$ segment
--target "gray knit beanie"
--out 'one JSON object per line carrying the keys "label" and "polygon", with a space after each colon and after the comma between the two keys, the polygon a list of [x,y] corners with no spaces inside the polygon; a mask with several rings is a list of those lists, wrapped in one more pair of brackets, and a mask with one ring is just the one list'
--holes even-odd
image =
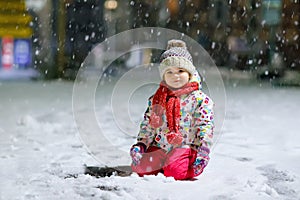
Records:
{"label": "gray knit beanie", "polygon": [[159,70],[160,76],[163,79],[164,74],[166,70],[170,67],[176,67],[186,69],[191,75],[194,74],[195,70],[196,70],[193,64],[192,57],[190,53],[188,51],[185,42],[181,40],[177,40],[173,39],[168,41],[167,50],[161,55],[160,60]]}

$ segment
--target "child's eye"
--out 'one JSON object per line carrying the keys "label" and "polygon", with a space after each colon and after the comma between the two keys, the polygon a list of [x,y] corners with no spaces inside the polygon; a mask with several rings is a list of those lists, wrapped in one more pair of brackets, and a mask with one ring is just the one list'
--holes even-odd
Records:
{"label": "child's eye", "polygon": [[180,68],[179,73],[181,73],[185,72],[185,70],[181,69]]}
{"label": "child's eye", "polygon": [[172,74],[172,71],[168,71],[165,73],[169,74]]}

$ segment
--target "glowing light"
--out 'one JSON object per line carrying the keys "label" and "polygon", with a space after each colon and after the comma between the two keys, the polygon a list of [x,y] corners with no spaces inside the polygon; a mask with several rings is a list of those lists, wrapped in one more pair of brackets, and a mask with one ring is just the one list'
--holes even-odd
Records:
{"label": "glowing light", "polygon": [[115,0],[106,0],[105,3],[105,5],[104,5],[106,9],[111,10],[113,10],[117,8],[118,4],[119,3]]}

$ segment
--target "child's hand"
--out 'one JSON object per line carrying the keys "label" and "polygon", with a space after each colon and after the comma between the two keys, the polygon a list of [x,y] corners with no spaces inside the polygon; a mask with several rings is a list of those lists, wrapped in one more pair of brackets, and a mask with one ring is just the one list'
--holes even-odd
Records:
{"label": "child's hand", "polygon": [[132,164],[135,166],[139,164],[141,159],[144,152],[144,147],[138,144],[134,145],[133,145],[130,150],[130,155],[132,159]]}
{"label": "child's hand", "polygon": [[207,161],[198,157],[197,157],[194,163],[193,162],[193,167],[195,176],[197,176],[201,174],[206,166],[207,165]]}
{"label": "child's hand", "polygon": [[193,149],[197,151],[196,158],[193,164],[193,169],[195,177],[196,176],[200,175],[203,171],[204,169],[207,165],[210,159],[209,156],[210,150],[207,148],[202,146],[198,147],[193,146]]}

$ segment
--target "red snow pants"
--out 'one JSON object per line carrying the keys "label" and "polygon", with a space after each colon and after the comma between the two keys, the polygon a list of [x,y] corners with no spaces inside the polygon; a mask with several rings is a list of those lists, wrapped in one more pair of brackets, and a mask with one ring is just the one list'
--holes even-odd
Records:
{"label": "red snow pants", "polygon": [[196,158],[197,152],[190,148],[176,148],[167,153],[159,147],[150,146],[144,154],[140,161],[140,164],[135,166],[131,165],[133,171],[137,173],[139,176],[150,175],[157,175],[160,171],[167,177],[173,177],[177,180],[182,180],[191,179],[195,177],[193,168],[193,164]]}

